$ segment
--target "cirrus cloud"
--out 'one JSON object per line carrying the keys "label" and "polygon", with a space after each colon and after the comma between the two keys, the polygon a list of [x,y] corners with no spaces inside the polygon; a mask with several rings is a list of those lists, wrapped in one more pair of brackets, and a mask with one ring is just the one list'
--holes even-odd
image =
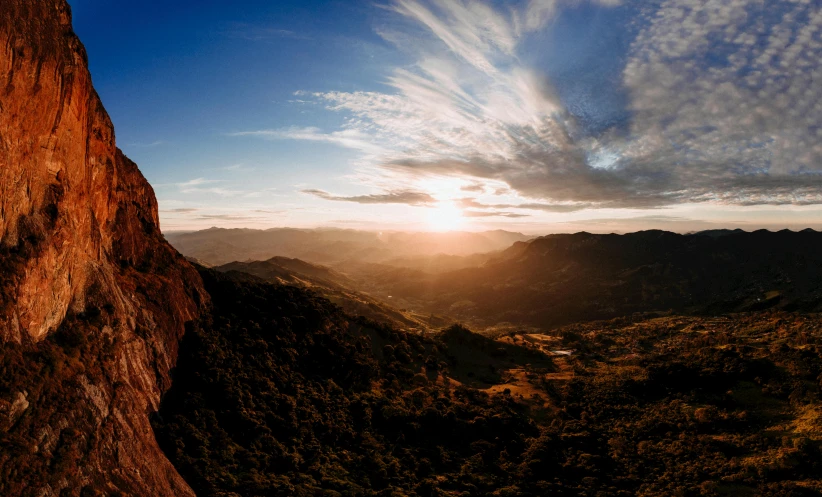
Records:
{"label": "cirrus cloud", "polygon": [[518,213],[503,211],[483,211],[465,210],[460,214],[464,217],[474,218],[493,217],[520,218],[527,217],[531,215]]}
{"label": "cirrus cloud", "polygon": [[307,194],[326,200],[351,202],[363,204],[405,204],[419,206],[428,206],[437,203],[437,199],[426,193],[406,190],[400,191],[391,191],[380,194],[375,194],[351,196],[345,196],[335,195],[325,191],[316,189],[306,189],[301,192]]}
{"label": "cirrus cloud", "polygon": [[[392,92],[322,92],[303,95],[330,110],[350,115],[342,129],[326,132],[316,128],[294,128],[236,133],[240,135],[328,142],[359,150],[364,154],[357,164],[361,171],[395,183],[396,189],[426,175],[453,175],[481,185],[486,180],[507,184],[513,192],[534,202],[465,205],[477,209],[528,209],[562,213],[585,208],[651,208],[682,203],[709,202],[737,205],[801,205],[822,203],[822,33],[822,4],[807,1],[717,0],[598,1],[535,0],[504,9],[479,0],[396,0],[389,8],[400,20],[379,32],[388,41],[402,40],[402,49],[413,53],[415,64],[394,69],[385,80]],[[595,133],[586,131],[563,103],[547,72],[523,63],[522,50],[530,35],[542,31],[562,9],[592,2],[603,8],[619,5],[633,12],[638,29],[625,59],[620,84],[627,95],[628,124],[623,128],[613,125]],[[391,194],[340,198],[323,192],[311,194],[330,199],[369,203],[391,199]]]}

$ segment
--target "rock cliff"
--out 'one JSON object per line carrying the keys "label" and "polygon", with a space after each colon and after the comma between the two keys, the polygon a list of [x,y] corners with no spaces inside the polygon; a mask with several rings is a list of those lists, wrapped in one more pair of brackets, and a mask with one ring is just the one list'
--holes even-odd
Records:
{"label": "rock cliff", "polygon": [[156,200],[152,189],[135,166],[116,146],[113,126],[92,85],[85,50],[72,30],[70,8],[65,0],[4,0],[0,5],[0,448],[0,495],[139,495],[169,496],[194,495],[158,448],[148,418],[158,408],[161,392],[170,386],[169,371],[176,361],[178,344],[187,327],[195,327],[208,298],[197,272],[166,243],[160,231]]}

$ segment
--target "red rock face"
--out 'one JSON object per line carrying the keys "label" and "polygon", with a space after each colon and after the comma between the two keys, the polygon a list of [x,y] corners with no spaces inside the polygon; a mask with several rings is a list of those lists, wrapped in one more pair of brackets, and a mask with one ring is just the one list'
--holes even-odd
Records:
{"label": "red rock face", "polygon": [[[72,31],[70,9],[65,0],[3,0],[0,4],[0,348],[6,379],[0,390],[0,456],[0,495],[79,495],[81,491],[165,496],[193,494],[157,447],[147,416],[157,409],[161,392],[170,385],[169,371],[176,359],[178,342],[187,326],[195,326],[208,299],[198,275],[165,241],[160,232],[156,200],[152,189],[132,162],[116,148],[113,126],[92,86],[84,48]],[[82,334],[80,348],[53,345],[53,336]],[[56,364],[39,364],[54,351]]]}

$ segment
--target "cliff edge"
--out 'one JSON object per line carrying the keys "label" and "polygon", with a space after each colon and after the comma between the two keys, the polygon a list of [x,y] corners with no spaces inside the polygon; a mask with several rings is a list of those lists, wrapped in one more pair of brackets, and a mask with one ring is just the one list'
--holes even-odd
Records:
{"label": "cliff edge", "polygon": [[174,496],[194,495],[157,446],[148,418],[158,407],[161,393],[170,386],[169,372],[176,360],[179,341],[187,327],[195,327],[208,298],[198,274],[165,240],[160,232],[156,199],[152,189],[134,164],[116,146],[113,126],[91,83],[85,49],[72,30],[70,8],[65,0],[4,0],[0,5],[0,448],[0,495],[138,495]]}

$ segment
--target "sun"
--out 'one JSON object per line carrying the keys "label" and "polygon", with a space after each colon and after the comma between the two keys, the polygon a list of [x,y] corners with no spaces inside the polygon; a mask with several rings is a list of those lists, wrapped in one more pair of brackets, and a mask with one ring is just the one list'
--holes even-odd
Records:
{"label": "sun", "polygon": [[464,220],[460,209],[450,202],[444,202],[439,204],[436,208],[431,209],[428,215],[428,224],[433,231],[452,231],[458,229],[462,224]]}

